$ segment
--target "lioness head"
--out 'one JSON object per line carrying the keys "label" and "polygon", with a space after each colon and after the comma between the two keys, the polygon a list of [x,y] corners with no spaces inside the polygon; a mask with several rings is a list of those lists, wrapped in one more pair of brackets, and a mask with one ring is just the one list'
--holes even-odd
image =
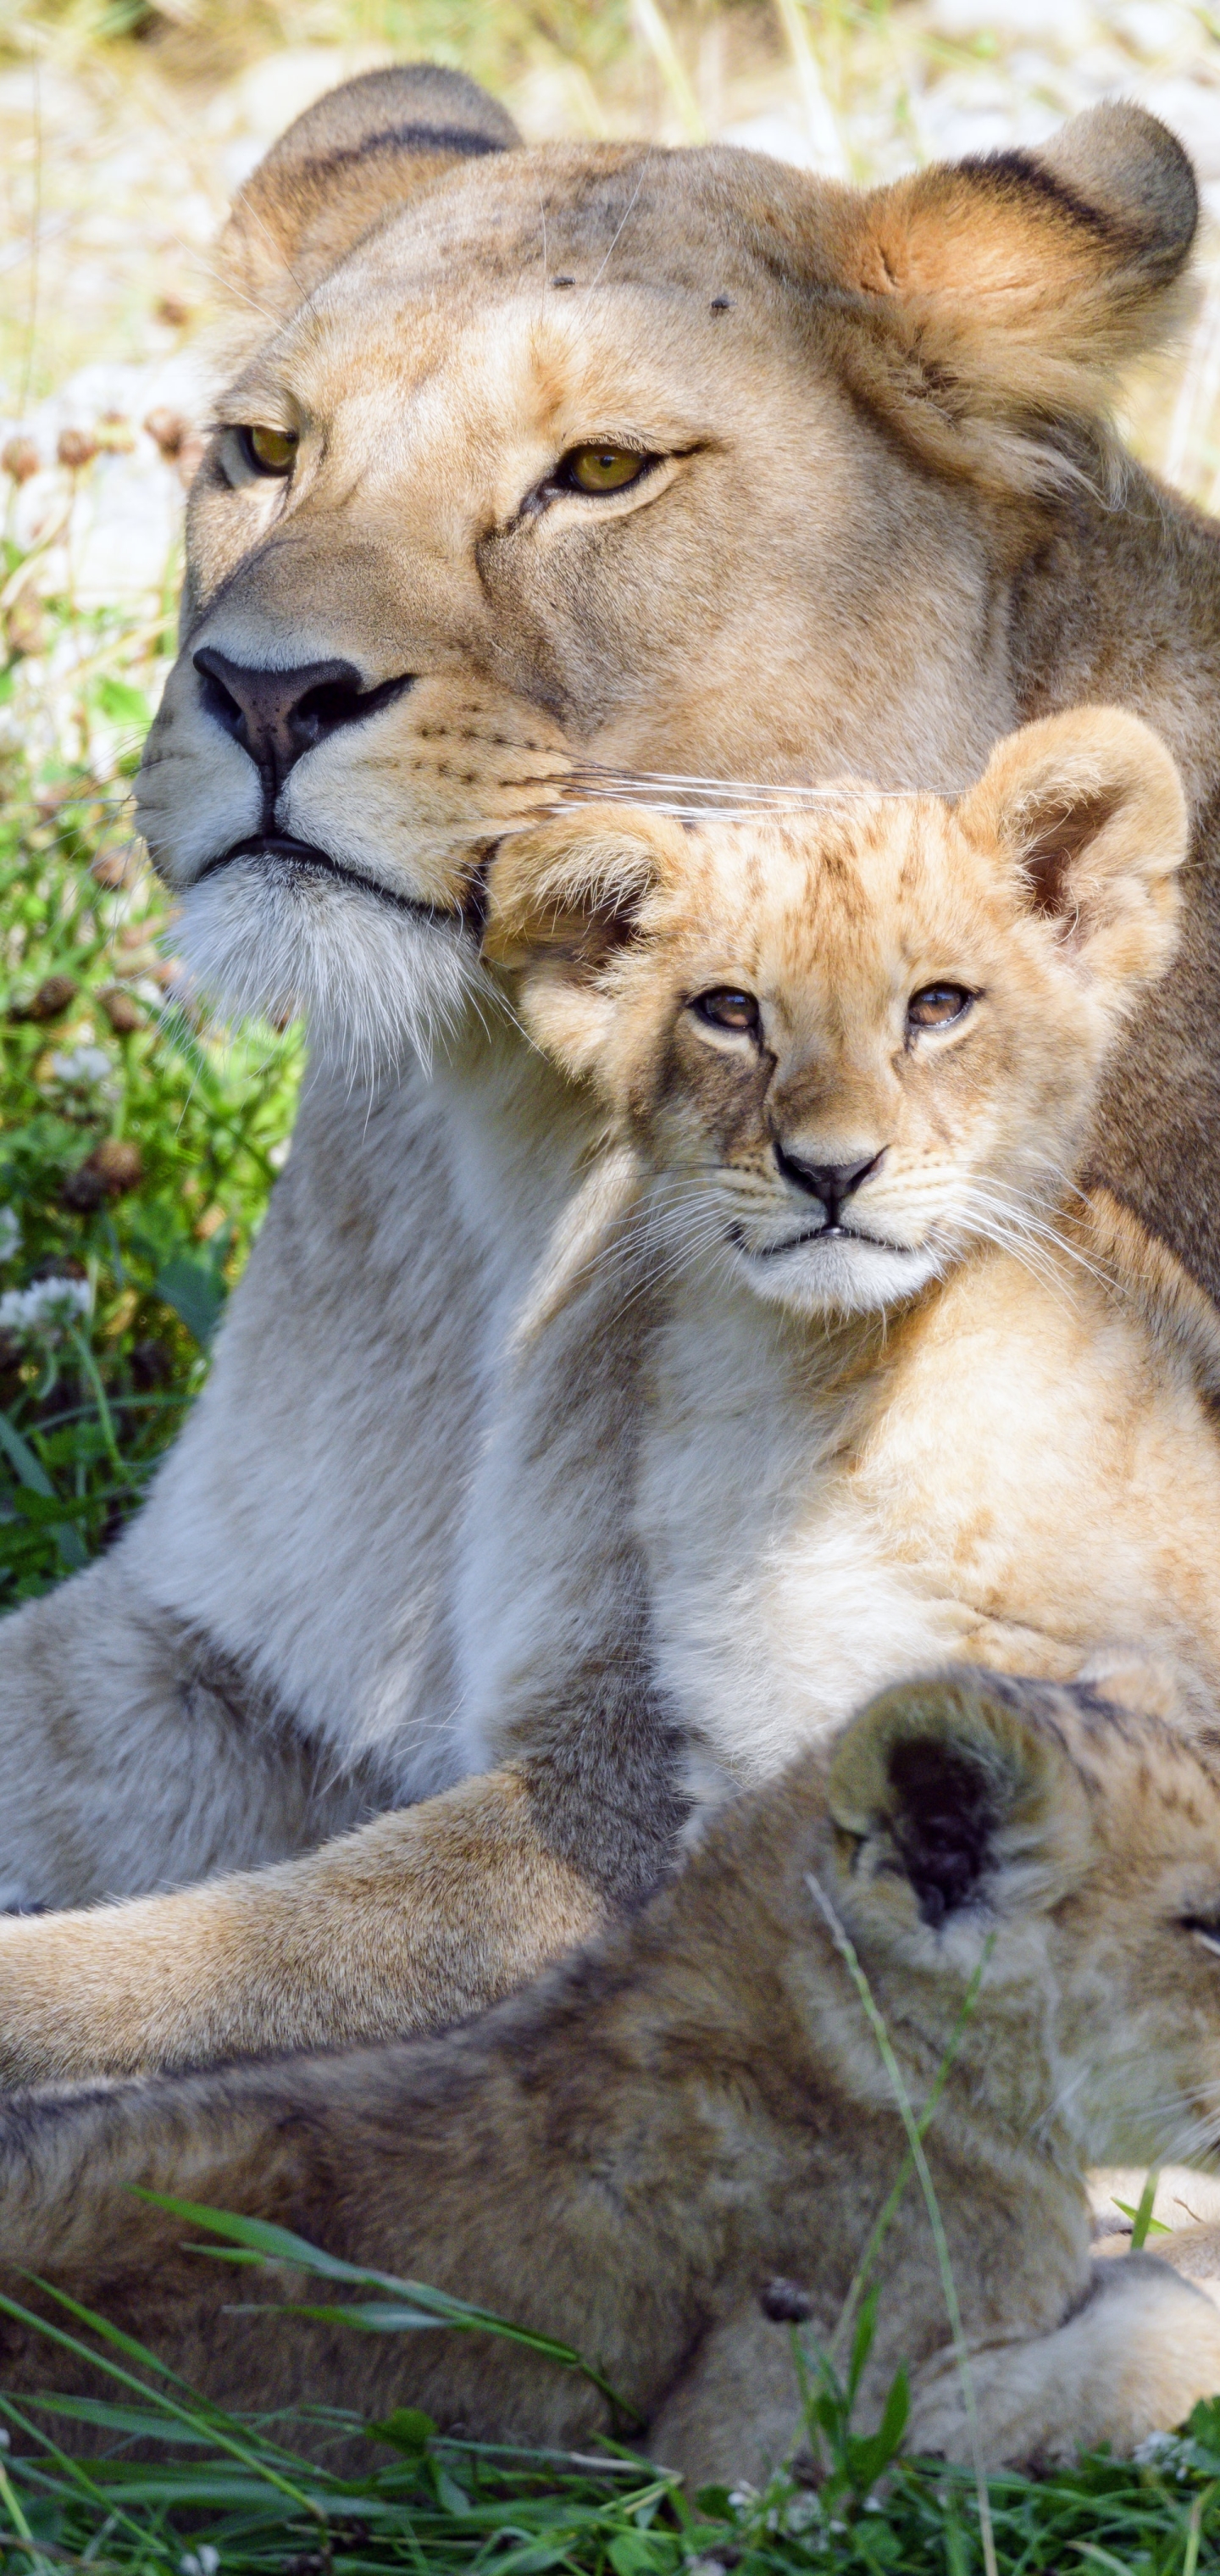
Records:
{"label": "lioness head", "polygon": [[182,651],[148,744],[138,811],[158,868],[185,897],[181,944],[201,976],[237,1006],[312,1007],[321,1024],[400,1037],[472,972],[470,876],[487,841],[550,794],[570,755],[648,770],[833,773],[935,785],[975,773],[1017,712],[1010,602],[1056,507],[1108,474],[1105,412],[1117,369],[1162,333],[1196,225],[1194,178],[1174,138],[1133,107],[1093,110],[1042,150],[933,170],[863,195],[727,148],[672,152],[633,145],[521,147],[501,110],[457,76],[416,68],[351,83],[300,119],[241,193],[224,252],[245,346],[191,496]]}
{"label": "lioness head", "polygon": [[1063,1187],[1115,1026],[1171,955],[1188,816],[1176,769],[1161,742],[1134,716],[1086,708],[1024,728],[998,746],[979,785],[958,801],[849,794],[803,816],[682,829],[650,814],[603,807],[510,840],[491,871],[487,948],[503,964],[525,961],[519,1002],[528,1026],[571,1072],[590,1074],[660,1189],[656,1205],[672,1236],[733,1267],[759,1295],[803,1311],[865,1312],[911,1296],[974,1241],[1019,1238]]}

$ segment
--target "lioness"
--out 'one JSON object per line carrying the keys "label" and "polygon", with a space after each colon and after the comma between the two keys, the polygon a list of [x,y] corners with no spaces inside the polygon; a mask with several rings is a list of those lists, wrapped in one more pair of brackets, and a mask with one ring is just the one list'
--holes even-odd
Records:
{"label": "lioness", "polygon": [[[927,2147],[956,2277],[984,2449],[992,2461],[1058,2458],[1105,2438],[1124,2450],[1220,2386],[1220,2317],[1210,2300],[1151,2258],[1090,2263],[1085,2158],[1154,2158],[1215,2101],[1220,2061],[1220,1790],[1212,1752],[1078,1692],[962,1671],[876,1700],[839,1740],[828,1774],[818,1752],[727,1811],[678,1882],[596,1949],[443,2043],[422,2039],[332,2061],[136,2083],[12,2110],[0,2123],[0,2200],[11,2259],[107,2314],[224,2403],[273,2409],[315,2400],[379,2414],[406,2400],[477,2437],[584,2444],[612,2420],[592,2383],[515,2345],[461,2333],[367,2334],[276,2315],[277,2304],[318,2294],[291,2269],[235,2302],[233,2272],[198,2252],[199,2230],[130,2198],[131,2183],[283,2222],[360,2265],[431,2283],[578,2348],[642,2420],[653,2453],[691,2476],[758,2474],[792,2446],[799,2412],[787,2332],[771,2318],[804,2313],[827,2342],[907,2144],[894,2095],[837,1940],[847,1934],[885,2015],[910,2099],[922,2105],[957,2027],[969,1981],[995,1941]],[[862,2402],[867,2414],[901,2361],[912,2370],[911,2444],[964,2456],[963,2396],[926,2207],[910,2183],[877,2260],[880,2326]],[[91,2385],[63,2349],[7,2318],[0,2322],[0,2379],[13,2391]],[[38,2294],[8,2273],[3,2287],[22,2302]]]}
{"label": "lioness", "polygon": [[[1020,716],[1106,693],[1156,721],[1181,759],[1198,838],[1179,962],[1140,1025],[1100,1109],[1091,1162],[1210,1290],[1220,1273],[1209,1162],[1219,1122],[1210,836],[1219,757],[1214,680],[1220,580],[1213,534],[1120,457],[1106,423],[1117,374],[1171,328],[1197,216],[1190,165],[1165,128],[1133,108],[1100,108],[1037,151],[931,171],[864,195],[728,150],[518,146],[502,113],[464,81],[418,69],[358,81],[301,119],[241,194],[226,252],[247,348],[191,499],[183,650],[147,749],[140,812],[159,867],[183,898],[183,949],[237,1003],[310,1004],[316,1060],[291,1159],[199,1404],[143,1515],[106,1561],[12,1621],[5,1634],[0,1794],[8,1901],[57,1906],[279,1859],[279,1872],[4,1931],[0,2063],[13,2076],[172,2062],[443,2021],[504,1990],[657,1875],[681,1816],[643,1626],[607,1659],[590,1643],[577,1705],[548,1705],[511,1770],[296,1860],[329,1831],[459,1782],[470,1626],[453,1606],[478,1595],[476,1478],[506,1330],[570,1195],[589,1130],[479,986],[477,860],[572,758],[666,771],[859,774],[889,784],[959,785]],[[606,1477],[632,1424],[631,1348],[604,1365]],[[448,1026],[425,1082],[408,1042]]]}
{"label": "lioness", "polygon": [[[1189,820],[1173,760],[1143,723],[1116,710],[1083,709],[1032,724],[1000,743],[979,785],[957,803],[858,795],[797,818],[682,828],[646,813],[597,807],[509,841],[489,874],[488,954],[518,963],[516,1006],[537,1039],[606,1103],[623,1165],[630,1284],[642,1244],[666,1280],[665,1313],[647,1345],[636,1507],[658,1674],[690,1748],[693,1796],[760,1779],[887,1680],[960,1658],[1057,1680],[1151,1659],[1170,1704],[1205,1717],[1220,1705],[1220,1444],[1220,1325],[1104,1190],[1085,1197],[1073,1177],[1104,1068],[1174,955]],[[537,1529],[526,1416],[521,1457],[498,1460],[502,1519],[516,1494],[524,1533]],[[590,1588],[580,1495],[564,1460],[572,1605]],[[492,1613],[511,1627],[513,1594],[528,1602],[528,1542],[512,1556]]]}

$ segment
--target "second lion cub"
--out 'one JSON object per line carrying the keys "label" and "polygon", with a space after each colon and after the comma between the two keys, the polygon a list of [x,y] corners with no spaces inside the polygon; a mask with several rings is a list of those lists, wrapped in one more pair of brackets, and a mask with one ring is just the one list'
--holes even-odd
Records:
{"label": "second lion cub", "polygon": [[1220,1385],[1220,1326],[1188,1281],[1110,1196],[1087,1187],[1088,1119],[1107,1052],[1172,954],[1187,814],[1171,757],[1137,719],[1089,708],[1026,727],[999,745],[979,786],[957,801],[850,794],[817,814],[705,826],[693,835],[646,811],[590,808],[504,845],[491,873],[488,949],[515,977],[518,1007],[541,1044],[604,1097],[635,1193],[617,1241],[638,1265],[642,1234],[666,1298],[649,1350],[636,1505],[659,1675],[689,1736],[695,1802],[774,1772],[797,1747],[892,1678],[961,1658],[1043,1678],[1114,1677],[1130,1657],[1162,1667],[1152,1693],[1185,1710],[1220,1700],[1220,1450],[1207,1399]]}

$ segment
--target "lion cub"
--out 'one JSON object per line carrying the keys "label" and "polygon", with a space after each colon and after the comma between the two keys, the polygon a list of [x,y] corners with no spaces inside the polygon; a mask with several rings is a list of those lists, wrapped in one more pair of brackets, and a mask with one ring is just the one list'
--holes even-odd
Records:
{"label": "lion cub", "polygon": [[[1090,1692],[963,1671],[891,1691],[774,1782],[722,1812],[676,1881],[589,1951],[449,2037],[16,2102],[0,2120],[1,2287],[24,2307],[40,2295],[29,2274],[110,2317],[218,2401],[268,2413],[324,2398],[369,2418],[410,2403],[477,2438],[580,2445],[613,2425],[600,2389],[541,2354],[473,2333],[362,2334],[277,2313],[318,2286],[280,2270],[242,2302],[226,2267],[200,2257],[198,2228],[135,2197],[132,2184],[279,2222],[376,2273],[431,2283],[579,2349],[635,2412],[651,2453],[692,2478],[761,2476],[801,2431],[787,2317],[829,2344],[907,2143],[892,2090],[839,1943],[847,1933],[887,2022],[908,2096],[922,2104],[953,2040],[961,2044],[926,2138],[954,2272],[983,2448],[992,2462],[1060,2457],[1105,2438],[1124,2451],[1220,2387],[1220,2316],[1211,2300],[1153,2257],[1092,2258],[1082,2170],[1088,2157],[1148,2161],[1214,2117],[1220,2048],[1220,1789],[1214,1753],[1152,1718],[1105,1708]],[[877,2251],[878,2335],[861,2396],[861,2427],[875,2421],[897,2365],[911,2373],[910,2446],[968,2457],[967,2423],[933,2240],[920,2190],[910,2180]],[[0,2380],[10,2392],[96,2390],[89,2368],[9,2314],[0,2316]],[[334,2425],[316,2420],[300,2434],[334,2460]],[[962,2027],[963,1997],[981,1967],[975,2008]]]}
{"label": "lion cub", "polygon": [[505,844],[491,872],[490,953],[517,972],[518,1007],[539,1041],[604,1096],[639,1193],[625,1232],[665,1281],[664,1311],[650,1342],[636,1503],[660,1677],[690,1738],[696,1798],[764,1776],[884,1681],[958,1657],[1048,1679],[1117,1672],[1132,1653],[1161,1665],[1148,1684],[1161,1706],[1220,1700],[1220,1451],[1206,1399],[1220,1384],[1220,1334],[1199,1293],[1110,1197],[1087,1189],[1088,1118],[1106,1057],[1172,953],[1188,819],[1171,757],[1136,718],[1089,708],[1026,727],[999,745],[979,786],[958,800],[850,794],[813,815],[682,829],[647,812],[597,807]]}

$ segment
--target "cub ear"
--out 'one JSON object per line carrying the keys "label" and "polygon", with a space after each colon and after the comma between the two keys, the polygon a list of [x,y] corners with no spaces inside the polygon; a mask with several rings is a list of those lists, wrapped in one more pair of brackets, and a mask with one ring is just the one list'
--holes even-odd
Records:
{"label": "cub ear", "polygon": [[838,1831],[849,1909],[899,1933],[971,1915],[980,1938],[997,1916],[1044,1911],[1078,1879],[1093,1846],[1084,1788],[1040,1686],[965,1668],[927,1681],[897,1685],[873,1700],[845,1731],[834,1752],[828,1783],[829,1809]]}
{"label": "cub ear", "polygon": [[968,836],[999,845],[1016,864],[1028,907],[1055,928],[1063,947],[1094,978],[1120,985],[1152,978],[1165,971],[1174,950],[1179,903],[1177,876],[1189,849],[1189,814],[1178,769],[1161,739],[1133,715],[1111,708],[1082,708],[1026,726],[997,745],[981,783],[957,805],[957,820]]}
{"label": "cub ear", "polygon": [[842,253],[848,279],[877,325],[874,335],[848,334],[868,356],[866,393],[932,463],[1004,491],[1053,487],[1075,470],[1072,430],[1105,419],[1120,368],[1160,343],[1183,309],[1178,287],[1198,226],[1198,195],[1191,163],[1175,137],[1156,118],[1129,104],[1106,104],[1079,115],[1044,146],[929,168],[856,200],[854,235]]}
{"label": "cub ear", "polygon": [[227,292],[264,331],[285,320],[362,236],[461,160],[513,148],[521,139],[508,114],[476,83],[459,73],[425,63],[368,73],[331,91],[295,120],[239,190],[218,250]]}
{"label": "cub ear", "polygon": [[647,811],[610,805],[587,807],[503,840],[488,872],[482,954],[489,964],[518,975],[517,1006],[533,1037],[571,1074],[593,1070],[613,1019],[612,966],[635,933],[651,899],[679,879],[690,858],[681,827]]}

